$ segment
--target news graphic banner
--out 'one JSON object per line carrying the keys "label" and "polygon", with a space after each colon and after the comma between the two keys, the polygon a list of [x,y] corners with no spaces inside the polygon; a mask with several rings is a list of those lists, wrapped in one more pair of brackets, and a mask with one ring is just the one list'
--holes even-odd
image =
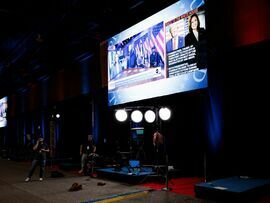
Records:
{"label": "news graphic banner", "polygon": [[153,98],[183,92],[204,88],[208,87],[207,80],[207,59],[206,47],[205,2],[201,0],[181,0],[155,14],[122,32],[108,39],[107,57],[108,65],[108,105],[111,106],[140,100]]}

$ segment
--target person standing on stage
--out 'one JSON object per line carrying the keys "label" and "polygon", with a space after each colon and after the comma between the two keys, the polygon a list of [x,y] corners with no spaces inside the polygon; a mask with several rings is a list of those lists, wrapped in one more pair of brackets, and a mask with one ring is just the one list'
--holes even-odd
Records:
{"label": "person standing on stage", "polygon": [[153,140],[154,152],[154,156],[155,164],[161,164],[164,160],[164,138],[162,134],[157,130],[153,135],[153,139],[152,142]]}
{"label": "person standing on stage", "polygon": [[35,170],[38,165],[40,166],[39,180],[42,181],[44,177],[45,172],[46,160],[46,153],[50,152],[49,151],[48,145],[44,142],[44,138],[40,137],[37,141],[35,145],[33,147],[34,155],[34,159],[33,159],[31,167],[27,177],[25,180],[26,182],[30,181],[31,178]]}

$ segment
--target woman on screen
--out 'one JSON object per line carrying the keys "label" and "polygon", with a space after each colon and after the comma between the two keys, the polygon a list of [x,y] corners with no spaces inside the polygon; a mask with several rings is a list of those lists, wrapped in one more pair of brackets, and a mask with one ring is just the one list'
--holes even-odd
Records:
{"label": "woman on screen", "polygon": [[206,68],[206,32],[204,28],[200,27],[200,21],[198,15],[195,13],[191,15],[189,19],[189,32],[185,37],[185,46],[189,46],[193,45],[194,46],[196,50],[197,66],[199,69],[202,68]]}

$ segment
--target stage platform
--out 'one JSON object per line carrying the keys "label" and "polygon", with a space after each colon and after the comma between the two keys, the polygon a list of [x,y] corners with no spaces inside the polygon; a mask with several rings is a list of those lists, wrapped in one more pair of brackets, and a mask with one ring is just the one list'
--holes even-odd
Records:
{"label": "stage platform", "polygon": [[270,186],[270,178],[263,179],[261,178],[255,178],[244,176],[235,176],[227,178],[216,180],[208,182],[199,183],[195,185],[195,191],[196,197],[206,199],[218,200],[225,201],[229,201],[233,200],[236,201],[240,201],[249,200],[265,193],[269,192]]}
{"label": "stage platform", "polygon": [[148,176],[156,175],[156,173],[152,167],[146,167],[132,168],[128,166],[125,166],[121,167],[115,167],[99,168],[95,170],[98,175],[101,176],[108,178],[112,178],[117,179],[122,181],[133,182],[141,181],[144,178]]}

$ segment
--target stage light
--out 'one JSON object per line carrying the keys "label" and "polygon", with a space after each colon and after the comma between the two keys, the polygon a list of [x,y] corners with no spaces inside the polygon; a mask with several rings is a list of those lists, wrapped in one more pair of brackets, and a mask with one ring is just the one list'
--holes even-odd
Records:
{"label": "stage light", "polygon": [[153,123],[155,120],[156,115],[155,115],[154,111],[150,110],[147,110],[144,115],[145,120],[149,123]]}
{"label": "stage light", "polygon": [[132,112],[131,115],[131,120],[136,123],[138,123],[142,121],[143,117],[143,115],[141,111],[137,110],[136,110]]}
{"label": "stage light", "polygon": [[117,110],[115,114],[116,119],[120,122],[124,122],[127,118],[127,116],[128,116],[126,111],[123,109],[119,109],[121,110]]}
{"label": "stage light", "polygon": [[56,118],[60,118],[60,114],[56,114]]}
{"label": "stage light", "polygon": [[163,120],[165,121],[170,119],[171,115],[171,110],[166,107],[164,107],[160,109],[159,112],[159,117]]}

